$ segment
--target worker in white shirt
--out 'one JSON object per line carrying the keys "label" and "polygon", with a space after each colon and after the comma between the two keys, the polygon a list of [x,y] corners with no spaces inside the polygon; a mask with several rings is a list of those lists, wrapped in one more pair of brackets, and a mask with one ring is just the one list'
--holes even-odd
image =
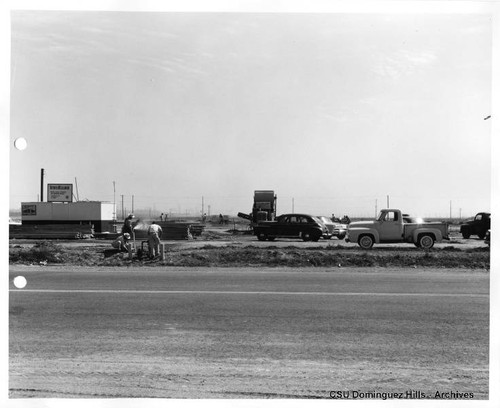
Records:
{"label": "worker in white shirt", "polygon": [[149,256],[151,259],[159,255],[160,240],[162,235],[162,228],[153,221],[151,225],[149,226],[148,231],[148,238]]}

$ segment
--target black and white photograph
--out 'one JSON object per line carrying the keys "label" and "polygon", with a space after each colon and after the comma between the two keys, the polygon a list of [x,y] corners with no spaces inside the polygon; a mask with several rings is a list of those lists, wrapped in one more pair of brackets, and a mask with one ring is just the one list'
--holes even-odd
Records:
{"label": "black and white photograph", "polygon": [[117,399],[134,405],[163,399],[176,402],[295,403],[321,399],[342,405],[357,401],[396,404],[498,403],[498,283],[499,262],[495,250],[498,200],[497,117],[499,2],[358,2],[290,2],[208,2],[203,6],[177,2],[115,2],[111,5],[49,2],[11,4],[2,14],[2,43],[6,43],[2,95],[5,191],[8,195],[9,226],[6,241],[5,320],[5,406],[34,406],[72,402],[114,404]]}

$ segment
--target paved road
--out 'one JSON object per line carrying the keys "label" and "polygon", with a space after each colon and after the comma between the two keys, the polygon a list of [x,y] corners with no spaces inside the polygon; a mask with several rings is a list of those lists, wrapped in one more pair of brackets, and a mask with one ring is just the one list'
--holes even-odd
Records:
{"label": "paved road", "polygon": [[[220,269],[78,268],[51,267],[45,268],[10,266],[10,392],[12,397],[137,397],[224,398],[273,397],[328,398],[330,390],[422,390],[430,394],[442,389],[474,392],[476,399],[488,396],[488,273],[483,271],[390,269]],[[12,282],[19,275],[26,276],[28,283],[24,289],[16,289]]]}

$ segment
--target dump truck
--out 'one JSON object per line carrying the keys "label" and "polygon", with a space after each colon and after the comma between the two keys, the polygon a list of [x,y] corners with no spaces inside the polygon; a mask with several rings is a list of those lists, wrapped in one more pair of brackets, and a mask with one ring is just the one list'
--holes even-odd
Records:
{"label": "dump truck", "polygon": [[383,209],[376,220],[370,221],[359,221],[350,223],[347,230],[346,242],[352,242],[357,243],[362,249],[369,249],[373,247],[374,243],[398,243],[403,242],[412,243],[419,248],[428,249],[432,248],[435,242],[440,242],[443,240],[449,240],[449,228],[447,222],[426,222],[422,220],[418,222],[406,222],[409,218],[407,215],[405,218],[399,209]]}
{"label": "dump truck", "polygon": [[246,219],[250,221],[254,225],[260,222],[267,221],[273,221],[276,217],[276,209],[277,197],[273,190],[255,190],[254,193],[254,201],[251,214],[241,213],[243,212],[238,213],[238,217]]}

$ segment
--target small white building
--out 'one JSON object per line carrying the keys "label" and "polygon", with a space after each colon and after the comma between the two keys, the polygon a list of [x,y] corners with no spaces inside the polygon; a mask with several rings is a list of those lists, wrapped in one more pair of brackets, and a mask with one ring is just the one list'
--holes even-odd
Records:
{"label": "small white building", "polygon": [[22,225],[62,224],[91,224],[96,232],[113,231],[113,217],[115,208],[113,203],[96,201],[81,201],[77,202],[25,202],[21,203],[21,209]]}

